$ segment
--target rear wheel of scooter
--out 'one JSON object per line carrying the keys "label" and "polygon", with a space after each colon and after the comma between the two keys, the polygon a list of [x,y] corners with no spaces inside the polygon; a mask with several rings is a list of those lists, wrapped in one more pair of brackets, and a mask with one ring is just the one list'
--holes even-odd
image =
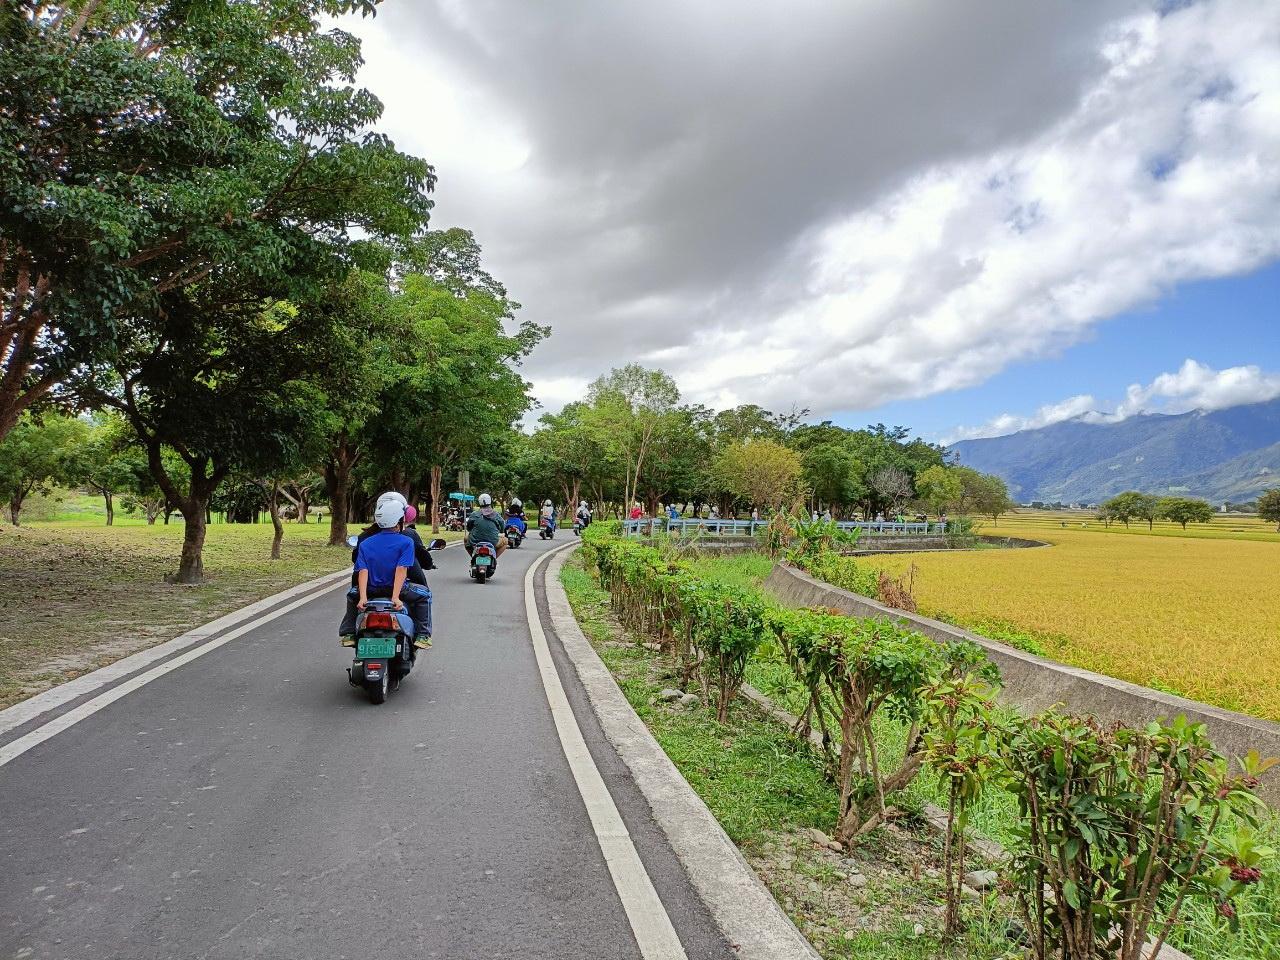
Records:
{"label": "rear wheel of scooter", "polygon": [[377,683],[368,685],[368,692],[371,703],[376,704],[382,704],[386,701],[389,690],[390,679],[389,678],[389,668],[384,668],[381,672],[381,678]]}

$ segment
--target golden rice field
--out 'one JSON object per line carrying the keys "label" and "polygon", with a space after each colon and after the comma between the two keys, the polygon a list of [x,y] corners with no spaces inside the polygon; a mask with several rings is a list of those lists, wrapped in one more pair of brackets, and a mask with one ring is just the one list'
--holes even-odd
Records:
{"label": "golden rice field", "polygon": [[1261,521],[1226,518],[1182,535],[1177,525],[1157,524],[1154,536],[1141,527],[1104,529],[1086,518],[1041,514],[1003,518],[997,527],[987,523],[980,532],[1050,541],[1052,547],[923,553],[871,558],[879,567],[896,573],[916,564],[915,588],[922,612],[976,628],[982,620],[997,620],[1036,636],[1050,656],[1062,662],[1274,720],[1280,720],[1280,534]]}

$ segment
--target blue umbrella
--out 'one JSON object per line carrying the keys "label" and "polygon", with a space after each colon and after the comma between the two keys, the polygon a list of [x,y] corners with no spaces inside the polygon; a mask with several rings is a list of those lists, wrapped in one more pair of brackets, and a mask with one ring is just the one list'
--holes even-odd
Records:
{"label": "blue umbrella", "polygon": [[470,502],[475,500],[474,496],[469,494],[458,492],[453,492],[449,494],[449,500],[456,500],[466,502]]}

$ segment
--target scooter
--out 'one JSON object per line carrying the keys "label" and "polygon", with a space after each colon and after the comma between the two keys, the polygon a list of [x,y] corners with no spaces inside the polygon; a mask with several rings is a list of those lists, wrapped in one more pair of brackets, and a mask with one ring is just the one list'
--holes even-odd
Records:
{"label": "scooter", "polygon": [[352,666],[348,670],[349,682],[354,686],[363,686],[373,704],[384,703],[389,693],[411,671],[415,656],[413,641],[414,629],[412,621],[404,610],[395,610],[390,599],[370,599],[357,620],[355,657]]}
{"label": "scooter", "polygon": [[[406,609],[396,610],[390,599],[369,599],[364,610],[359,614],[356,623],[355,657],[348,671],[348,679],[353,686],[364,687],[372,704],[383,704],[389,694],[411,671],[416,658],[416,649],[413,643],[415,632],[414,624]],[[447,542],[442,539],[434,539],[427,546],[432,551],[443,549]],[[354,548],[358,543],[358,538],[352,535],[347,542]]]}
{"label": "scooter", "polygon": [[483,584],[496,573],[497,555],[496,547],[488,543],[481,542],[474,545],[472,552],[469,574],[477,584]]}
{"label": "scooter", "polygon": [[540,520],[539,537],[544,540],[549,540],[554,538],[555,528],[555,518],[545,519]]}
{"label": "scooter", "polygon": [[505,534],[508,540],[509,546],[513,548],[519,548],[523,540],[527,534],[527,524],[523,517],[517,516],[508,516],[505,521]]}

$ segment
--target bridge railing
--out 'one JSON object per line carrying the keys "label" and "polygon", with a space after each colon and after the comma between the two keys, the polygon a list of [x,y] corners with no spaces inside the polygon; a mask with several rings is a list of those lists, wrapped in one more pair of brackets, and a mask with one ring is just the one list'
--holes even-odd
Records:
{"label": "bridge railing", "polygon": [[[628,536],[641,536],[665,533],[684,536],[694,533],[716,536],[753,536],[767,525],[767,521],[711,518],[681,518],[648,517],[635,520],[622,520],[622,534]],[[943,535],[946,531],[946,522],[840,521],[835,525],[844,530],[857,530],[868,536],[916,536]]]}

